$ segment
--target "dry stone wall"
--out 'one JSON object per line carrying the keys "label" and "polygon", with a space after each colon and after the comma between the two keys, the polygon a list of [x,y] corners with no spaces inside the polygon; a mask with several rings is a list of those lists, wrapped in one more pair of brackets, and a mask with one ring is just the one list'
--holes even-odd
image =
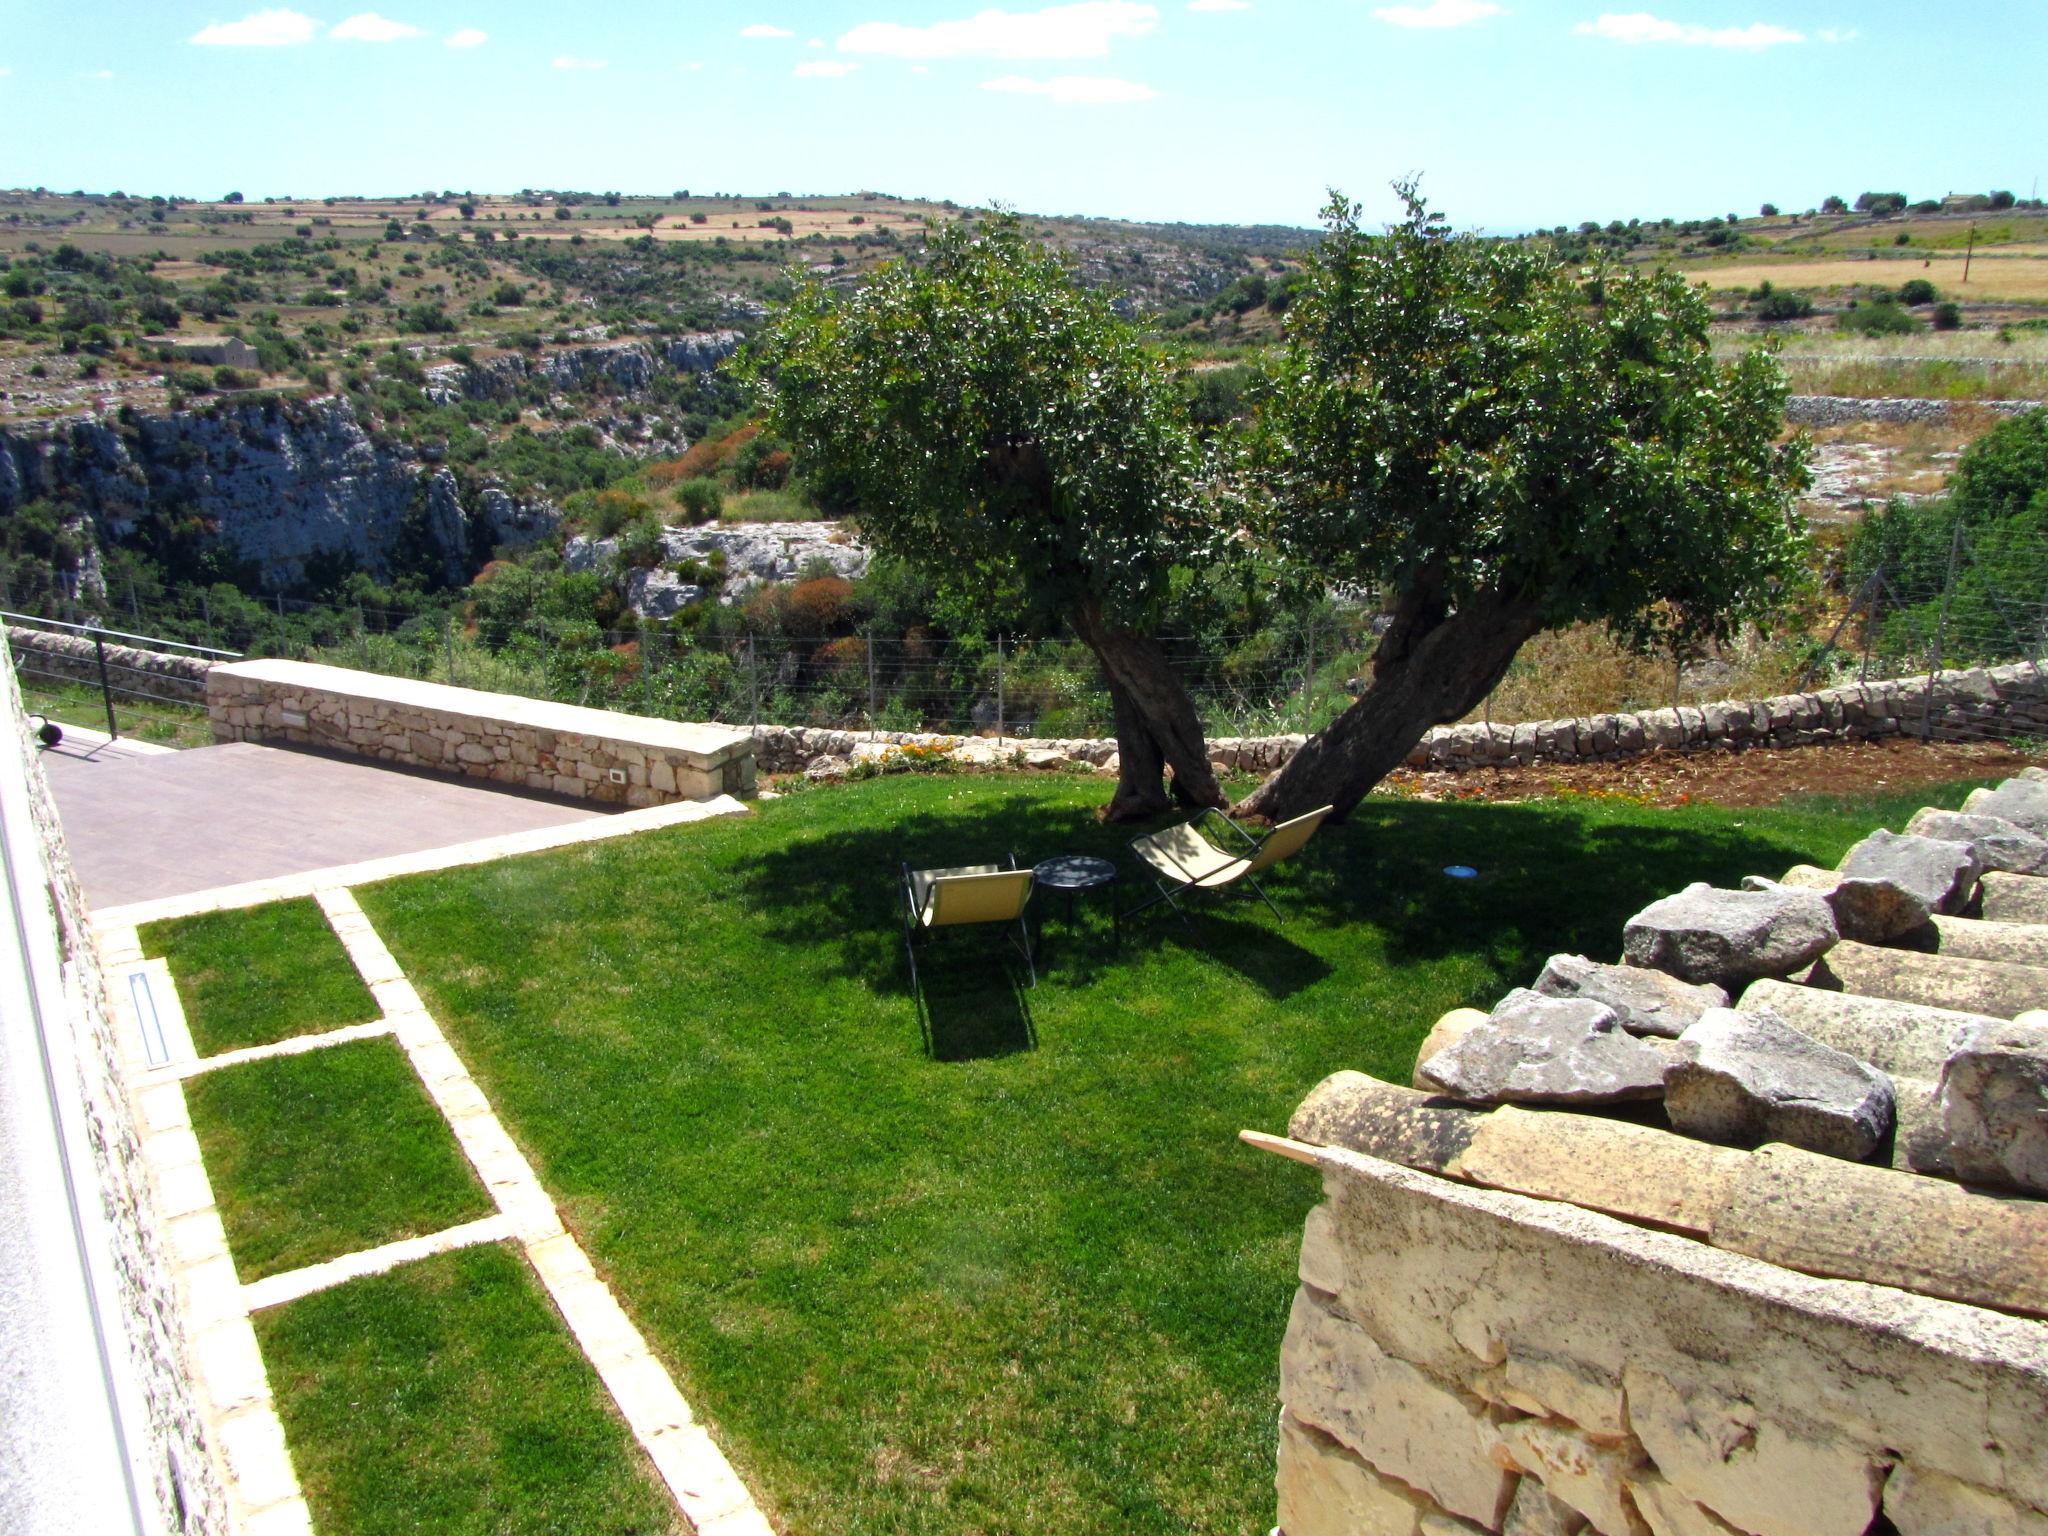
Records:
{"label": "dry stone wall", "polygon": [[1856,844],[1833,871],[1800,866],[1726,890],[1695,883],[1628,920],[1619,966],[1563,954],[1493,1007],[1447,1013],[1420,1046],[1411,1088],[1344,1071],[1316,1085],[1281,1138],[1247,1138],[1321,1169],[1326,1201],[1309,1215],[1282,1362],[1278,1496],[1282,1536],[1473,1531],[1615,1536],[1941,1536],[1969,1532],[2048,1536],[2048,881],[2038,854],[2048,850],[2048,770],[2032,770]]}
{"label": "dry stone wall", "polygon": [[[1905,678],[1877,681],[1769,698],[1511,724],[1451,726],[1430,731],[1407,758],[1410,767],[1450,770],[1533,763],[1619,760],[1651,751],[1788,747],[1927,731],[1936,738],[2048,733],[2048,673],[2029,663],[2023,663]],[[1022,751],[1043,767],[1074,761],[1114,770],[1115,740],[992,739],[923,733],[850,731],[821,728],[758,726],[755,735],[761,769],[768,772],[806,771],[821,760],[846,759],[881,745],[915,745],[983,756]],[[1227,769],[1264,773],[1282,766],[1306,737],[1213,738],[1208,745],[1212,759]]]}
{"label": "dry stone wall", "polygon": [[2042,408],[2048,402],[2028,400],[1993,400],[1956,402],[1940,399],[1890,397],[1852,397],[1807,395],[1789,397],[1784,415],[1788,425],[1823,427],[1870,421],[1908,424],[1945,422],[1956,407],[2002,415],[2018,415]]}
{"label": "dry stone wall", "polygon": [[[34,868],[11,866],[17,885],[11,896],[33,942],[55,943],[62,995],[39,998],[44,1027],[66,1031],[73,1071],[55,1083],[57,1093],[75,1096],[94,1166],[83,1174],[98,1186],[100,1224],[109,1247],[114,1291],[102,1304],[122,1324],[128,1356],[123,1373],[140,1386],[141,1422],[124,1424],[133,1459],[163,1531],[215,1534],[229,1531],[227,1508],[205,1440],[185,1339],[135,1119],[123,1086],[102,962],[56,812],[25,726],[10,668],[0,683],[0,718],[6,721],[3,772],[24,783],[34,840]],[[95,1370],[90,1360],[78,1360],[79,1371]]]}
{"label": "dry stone wall", "polygon": [[301,662],[271,660],[222,664],[208,673],[207,703],[215,738],[220,741],[285,742],[602,803],[638,807],[754,790],[754,745],[744,728],[680,723]]}
{"label": "dry stone wall", "polygon": [[[157,696],[204,704],[206,676],[214,662],[206,658],[176,655],[106,642],[104,656],[115,688],[144,689]],[[37,672],[59,676],[98,687],[101,678],[96,647],[89,638],[9,626],[6,631],[7,642],[14,654]]]}

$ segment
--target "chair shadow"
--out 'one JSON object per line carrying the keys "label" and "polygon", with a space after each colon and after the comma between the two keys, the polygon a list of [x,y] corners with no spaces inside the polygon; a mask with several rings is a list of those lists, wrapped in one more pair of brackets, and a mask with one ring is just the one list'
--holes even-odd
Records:
{"label": "chair shadow", "polygon": [[1006,1056],[1036,1049],[1038,1043],[1027,991],[1012,963],[970,959],[957,968],[946,968],[940,975],[925,975],[918,1000],[925,1051],[931,1060],[946,1064]]}
{"label": "chair shadow", "polygon": [[1277,1001],[1290,997],[1334,974],[1332,966],[1320,956],[1298,944],[1284,932],[1241,920],[1220,905],[1228,896],[1191,904],[1185,921],[1163,902],[1140,915],[1134,922],[1127,919],[1122,940],[1127,949],[1151,944],[1177,943],[1237,973]]}

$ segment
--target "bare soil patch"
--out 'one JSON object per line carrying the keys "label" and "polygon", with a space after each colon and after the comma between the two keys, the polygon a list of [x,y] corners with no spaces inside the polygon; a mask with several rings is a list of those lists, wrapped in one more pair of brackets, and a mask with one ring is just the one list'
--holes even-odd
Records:
{"label": "bare soil patch", "polygon": [[1459,772],[1403,769],[1388,777],[1378,792],[1425,800],[1470,799],[1501,802],[1556,796],[1623,799],[1659,806],[1705,803],[1733,807],[1766,806],[1796,795],[1865,795],[1966,778],[2009,776],[2042,760],[2003,742],[1923,742],[1913,738],[1892,737],[1803,748],[1659,752],[1621,761],[1472,769]]}

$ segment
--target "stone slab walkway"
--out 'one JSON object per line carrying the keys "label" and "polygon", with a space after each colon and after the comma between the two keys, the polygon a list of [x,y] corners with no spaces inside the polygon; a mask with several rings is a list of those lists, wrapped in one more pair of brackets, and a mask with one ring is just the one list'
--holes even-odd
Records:
{"label": "stone slab walkway", "polygon": [[151,900],[604,817],[602,810],[478,783],[238,742],[177,752],[142,752],[126,742],[96,750],[66,742],[41,756],[87,902],[94,909]]}
{"label": "stone slab walkway", "polygon": [[[183,1302],[200,1392],[221,1458],[237,1529],[251,1536],[309,1536],[312,1529],[250,1321],[251,1312],[455,1248],[505,1240],[515,1241],[697,1536],[773,1536],[766,1517],[571,1233],[564,1229],[552,1200],[339,875],[412,873],[391,864],[445,867],[524,850],[532,840],[579,841],[744,810],[730,801],[657,807],[568,828],[549,828],[386,860],[147,903],[95,920],[122,1022],[122,1045],[148,1164],[166,1226],[167,1255]],[[183,1082],[203,1072],[385,1034],[394,1036],[498,1208],[495,1215],[242,1285],[236,1273],[184,1099]],[[379,1020],[204,1058],[197,1057],[165,965],[142,956],[135,924],[160,916],[277,899],[307,884],[382,1011]]]}

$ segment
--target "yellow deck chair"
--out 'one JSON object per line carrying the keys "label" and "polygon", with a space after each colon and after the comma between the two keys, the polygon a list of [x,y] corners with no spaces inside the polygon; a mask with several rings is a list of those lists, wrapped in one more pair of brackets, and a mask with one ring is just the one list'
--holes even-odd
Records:
{"label": "yellow deck chair", "polygon": [[[1263,837],[1256,837],[1218,810],[1206,809],[1193,820],[1131,841],[1131,849],[1152,873],[1159,892],[1131,909],[1130,915],[1163,901],[1186,917],[1178,897],[1201,895],[1245,882],[1278,918],[1282,916],[1255,877],[1299,850],[1334,809],[1327,805],[1271,828]],[[1200,830],[1212,819],[1234,835],[1239,851],[1221,848]]]}
{"label": "yellow deck chair", "polygon": [[914,992],[920,987],[917,960],[917,947],[947,928],[1016,923],[1017,934],[1009,938],[1025,959],[1031,984],[1035,988],[1035,970],[1029,925],[1025,912],[1036,878],[1030,868],[1018,868],[1014,853],[1006,866],[993,864],[913,871],[905,864],[901,866],[904,933]]}

